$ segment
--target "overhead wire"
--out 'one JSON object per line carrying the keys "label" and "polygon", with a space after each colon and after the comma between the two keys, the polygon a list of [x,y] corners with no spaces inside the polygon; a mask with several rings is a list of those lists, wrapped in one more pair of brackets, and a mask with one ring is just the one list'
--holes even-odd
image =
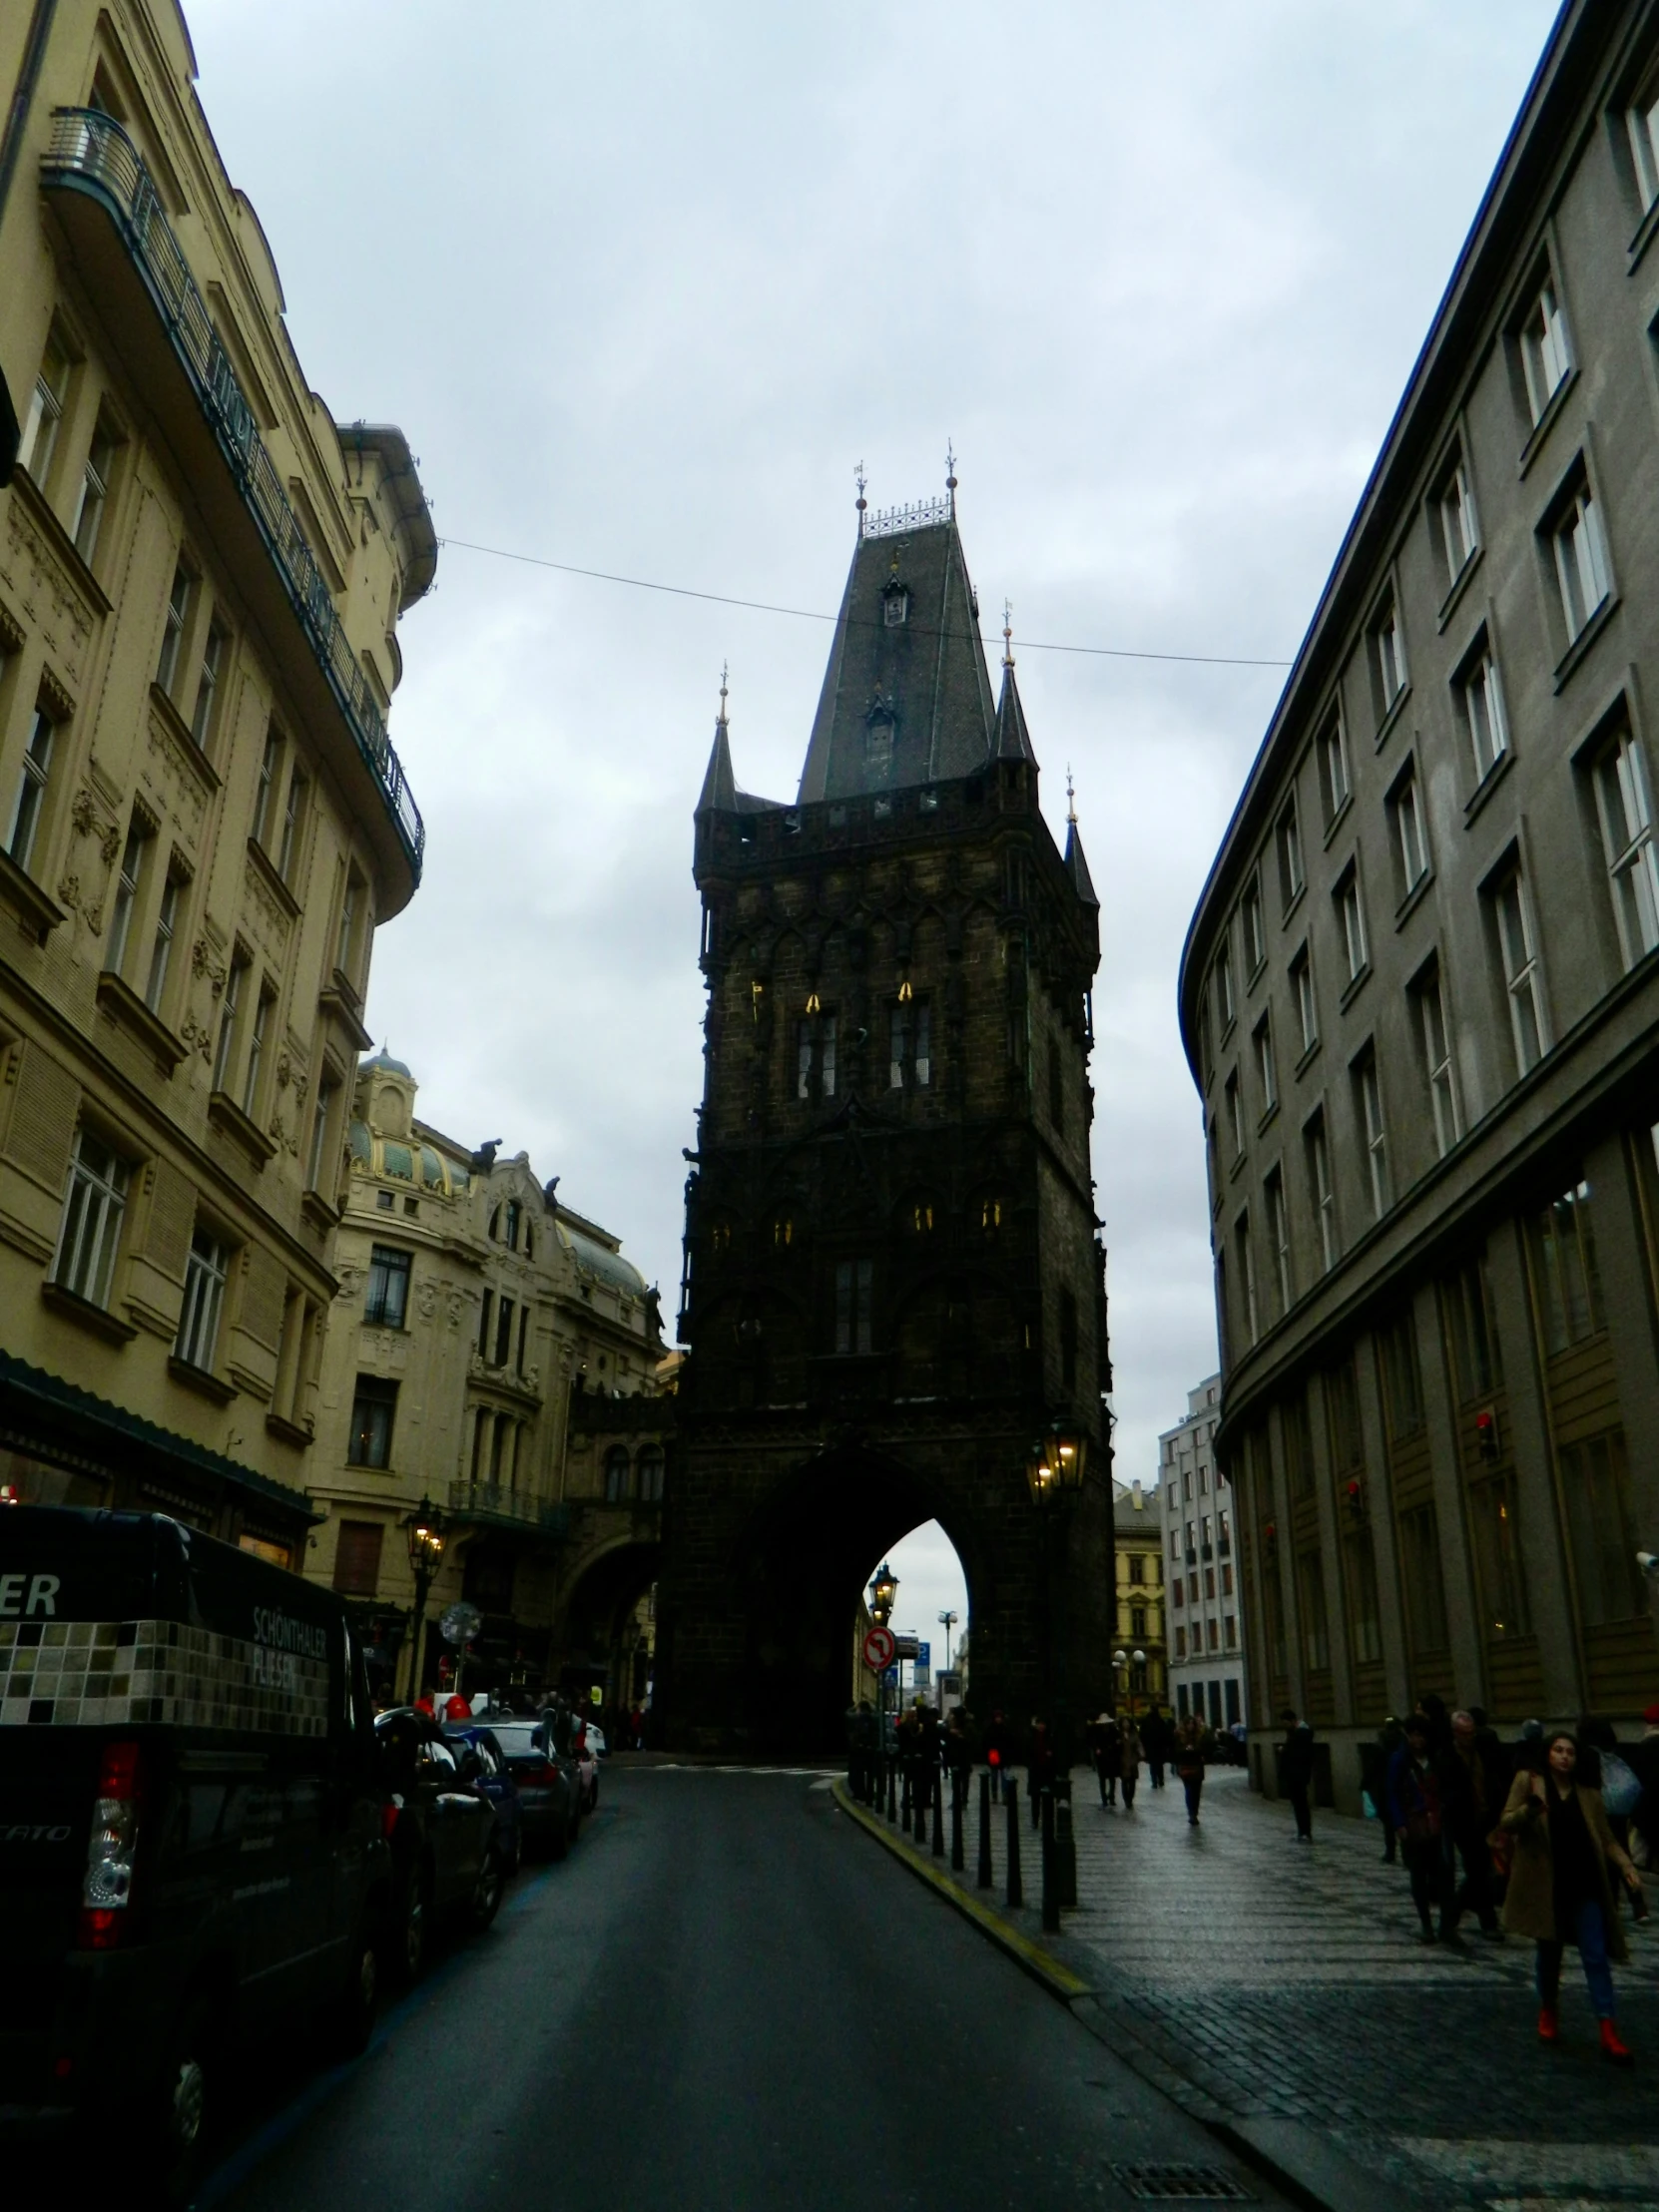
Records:
{"label": "overhead wire", "polygon": [[[577,577],[751,611],[831,624],[841,620],[839,614],[806,609],[632,576],[441,535],[436,544]],[[1292,665],[1288,659],[1162,651],[1023,639],[1019,650],[1170,664],[1284,670]],[[993,646],[996,640],[976,629],[962,634],[975,638],[983,646]],[[913,634],[957,636],[915,625]],[[849,618],[860,626],[877,627],[858,618]]]}

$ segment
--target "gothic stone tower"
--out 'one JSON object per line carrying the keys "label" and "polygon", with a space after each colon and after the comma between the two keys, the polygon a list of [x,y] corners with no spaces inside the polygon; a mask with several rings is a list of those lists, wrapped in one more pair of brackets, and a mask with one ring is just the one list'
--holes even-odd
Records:
{"label": "gothic stone tower", "polygon": [[[660,1739],[675,1747],[824,1752],[841,1744],[859,1590],[888,1545],[931,1516],[950,1534],[969,1581],[972,1705],[1023,1720],[1056,1697],[1080,1716],[1111,1696],[1111,1485],[1102,1398],[1109,1385],[1103,1250],[1089,1181],[1091,984],[1099,960],[1098,907],[1073,821],[1061,853],[1038,809],[1038,772],[1008,654],[994,704],[951,497],[861,524],[795,806],[752,797],[735,786],[724,701],[695,822],[708,999],[705,1094],[687,1194],[680,1459],[665,1518],[656,1697]],[[1025,1471],[1040,1426],[1064,1410],[1092,1437],[1088,1482],[1058,1546],[1031,1502]]]}

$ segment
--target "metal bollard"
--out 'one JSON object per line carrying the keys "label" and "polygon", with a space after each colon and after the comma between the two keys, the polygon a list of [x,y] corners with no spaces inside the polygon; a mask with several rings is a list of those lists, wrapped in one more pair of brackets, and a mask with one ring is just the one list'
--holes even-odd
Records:
{"label": "metal bollard", "polygon": [[932,1775],[932,1820],[931,1853],[933,1857],[942,1857],[944,1853],[943,1808],[943,1770],[935,1765]]}
{"label": "metal bollard", "polygon": [[886,1787],[886,1819],[890,1822],[896,1818],[896,1787],[893,1761],[889,1753],[885,1759]]}
{"label": "metal bollard", "polygon": [[1070,1793],[1063,1793],[1057,1800],[1055,1811],[1055,1850],[1057,1865],[1058,1902],[1061,1908],[1075,1909],[1077,1905],[1076,1858]]}
{"label": "metal bollard", "polygon": [[910,1762],[906,1759],[902,1766],[900,1810],[901,1826],[907,1834],[911,1824],[911,1771]]}
{"label": "metal bollard", "polygon": [[986,1771],[979,1776],[979,1832],[976,1886],[983,1889],[994,1888],[991,1830],[991,1775]]}
{"label": "metal bollard", "polygon": [[1042,1865],[1041,1926],[1046,1933],[1054,1933],[1060,1929],[1060,1907],[1057,1857],[1055,1843],[1055,1807],[1053,1790],[1045,1787],[1041,1794],[1041,1859]]}
{"label": "metal bollard", "polygon": [[965,1789],[965,1776],[961,1768],[953,1768],[951,1795],[951,1844],[950,1863],[953,1872],[965,1871],[964,1826],[963,1798]]}
{"label": "metal bollard", "polygon": [[931,1803],[933,1771],[929,1765],[918,1766],[915,1810],[914,1837],[919,1846],[928,1842],[928,1820]]}
{"label": "metal bollard", "polygon": [[1019,1817],[1017,1779],[1009,1775],[1004,1781],[1004,1793],[1007,1812],[1007,1845],[1006,1904],[1011,1908],[1023,1905],[1019,1852]]}

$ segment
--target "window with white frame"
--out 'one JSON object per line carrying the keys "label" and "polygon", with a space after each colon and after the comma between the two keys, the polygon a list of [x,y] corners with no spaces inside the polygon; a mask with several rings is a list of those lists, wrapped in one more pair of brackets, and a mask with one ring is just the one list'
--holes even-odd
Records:
{"label": "window with white frame", "polygon": [[1385,1129],[1379,1072],[1375,1052],[1368,1051],[1356,1067],[1355,1076],[1360,1108],[1361,1129],[1366,1150],[1369,1185],[1374,1218],[1381,1219],[1390,1203]]}
{"label": "window with white frame", "polygon": [[194,1234],[188,1262],[184,1300],[174,1357],[196,1370],[212,1372],[230,1258],[225,1246],[204,1229]]}
{"label": "window with white frame", "polygon": [[1454,685],[1471,750],[1476,784],[1482,782],[1508,750],[1507,726],[1497,665],[1486,639],[1482,636],[1472,658],[1466,662]]}
{"label": "window with white frame", "polygon": [[1611,593],[1611,576],[1600,512],[1586,480],[1582,481],[1550,531],[1563,614],[1569,643],[1576,640]]}
{"label": "window with white frame", "polygon": [[1291,977],[1297,1010],[1302,1055],[1311,1052],[1319,1039],[1317,1010],[1309,951],[1305,944],[1292,962]]}
{"label": "window with white frame", "polygon": [[334,1100],[338,1094],[338,1084],[326,1076],[319,1081],[315,1102],[311,1138],[307,1160],[306,1189],[329,1195],[324,1189],[322,1179],[327,1153],[327,1144]]}
{"label": "window with white frame", "polygon": [[1546,276],[1519,327],[1518,339],[1532,423],[1538,424],[1555,393],[1565,378],[1570,366],[1565,319],[1553,278]]}
{"label": "window with white frame", "polygon": [[1344,730],[1339,716],[1333,716],[1321,734],[1317,748],[1322,796],[1327,826],[1332,824],[1348,803],[1351,787]]}
{"label": "window with white frame", "polygon": [[1301,892],[1306,882],[1296,802],[1294,796],[1280,816],[1277,828],[1277,840],[1283,909],[1287,911]]}
{"label": "window with white frame", "polygon": [[1443,1157],[1458,1140],[1458,1122],[1450,1049],[1438,968],[1432,966],[1414,988],[1419,1033],[1438,1156]]}
{"label": "window with white frame", "polygon": [[284,741],[274,726],[268,730],[260,771],[252,834],[256,842],[265,843],[275,808],[275,792],[280,769]]}
{"label": "window with white frame", "polygon": [[29,870],[45,803],[57,728],[45,708],[36,708],[19,778],[6,844],[8,855],[22,869]]}
{"label": "window with white frame", "polygon": [[72,533],[75,545],[83,560],[90,565],[94,557],[110,488],[118,439],[105,417],[100,414],[84,468]]}
{"label": "window with white frame", "polygon": [[206,750],[213,733],[219,689],[224,669],[230,636],[224,624],[216,618],[210,622],[199,671],[198,686],[192,721],[192,734],[200,749]]}
{"label": "window with white frame", "polygon": [[101,1139],[84,1128],[78,1133],[71,1163],[52,1281],[65,1291],[91,1305],[103,1307],[107,1302],[120,1236],[130,1178],[129,1164]]}
{"label": "window with white frame", "polygon": [[[363,1326],[399,1331],[404,1328],[413,1256],[406,1250],[373,1245],[364,1293]],[[509,1302],[503,1300],[503,1312],[509,1312]]]}
{"label": "window with white frame", "polygon": [[18,456],[19,465],[26,469],[37,486],[44,485],[63,416],[70,371],[70,358],[61,335],[55,327],[49,335],[24,417]]}
{"label": "window with white frame", "polygon": [[1275,1062],[1270,1014],[1265,1014],[1253,1033],[1256,1070],[1264,1115],[1273,1110],[1278,1104]]}
{"label": "window with white frame", "polygon": [[182,563],[176,566],[165,617],[163,638],[155,679],[159,688],[171,694],[174,686],[189,610],[193,578]]}
{"label": "window with white frame", "polygon": [[1424,877],[1428,868],[1427,847],[1416,776],[1413,771],[1397,784],[1391,796],[1391,803],[1403,895],[1408,895]]}
{"label": "window with white frame", "polygon": [[1644,212],[1650,211],[1659,200],[1659,78],[1652,78],[1625,112],[1640,199]]}
{"label": "window with white frame", "polygon": [[1405,688],[1406,673],[1402,639],[1395,603],[1389,600],[1374,623],[1372,637],[1381,711],[1385,715],[1391,710]]}
{"label": "window with white frame", "polygon": [[270,1023],[276,1001],[274,993],[262,989],[256,1004],[251,1032],[247,1066],[243,1085],[242,1106],[244,1113],[252,1117],[256,1114],[259,1103],[262,1069]]}
{"label": "window with white frame", "polygon": [[105,968],[120,974],[124,966],[134,913],[143,876],[146,850],[152,835],[149,826],[135,813],[131,820],[119,868],[112,905],[105,959]]}
{"label": "window with white frame", "polygon": [[160,1013],[168,975],[183,886],[182,878],[175,867],[170,866],[162,887],[145,990],[146,1002],[152,1012]]}
{"label": "window with white frame", "polygon": [[308,787],[308,781],[296,763],[289,779],[281,832],[276,861],[277,871],[285,882],[291,882],[292,872],[296,865],[303,827]]}
{"label": "window with white frame", "polygon": [[1521,873],[1516,865],[1499,882],[1491,895],[1518,1074],[1524,1074],[1539,1060],[1546,1046],[1546,1029],[1539,968],[1533,926]]}
{"label": "window with white frame", "polygon": [[1442,483],[1435,503],[1448,584],[1455,582],[1477,549],[1478,528],[1466,464],[1460,454]]}
{"label": "window with white frame", "polygon": [[1241,915],[1247,976],[1254,977],[1266,958],[1266,943],[1259,880],[1253,875],[1241,901]]}
{"label": "window with white frame", "polygon": [[1356,869],[1351,865],[1339,883],[1334,894],[1338,909],[1343,945],[1350,982],[1357,980],[1366,971],[1368,956],[1364,917]]}
{"label": "window with white frame", "polygon": [[220,1091],[227,1090],[236,1036],[239,1005],[250,963],[245,955],[234,955],[228,970],[222,1001],[219,1031],[215,1049],[212,1088]]}
{"label": "window with white frame", "polygon": [[1279,1312],[1282,1316],[1288,1312],[1293,1302],[1292,1262],[1289,1221],[1282,1171],[1275,1169],[1265,1183],[1269,1235],[1274,1265]]}
{"label": "window with white frame", "polygon": [[1659,946],[1659,861],[1655,853],[1647,776],[1641,752],[1627,725],[1597,757],[1594,774],[1603,838],[1623,956],[1628,967]]}
{"label": "window with white frame", "polygon": [[1323,1267],[1328,1273],[1339,1257],[1335,1200],[1325,1116],[1322,1110],[1309,1121],[1305,1134],[1310,1193],[1319,1230]]}

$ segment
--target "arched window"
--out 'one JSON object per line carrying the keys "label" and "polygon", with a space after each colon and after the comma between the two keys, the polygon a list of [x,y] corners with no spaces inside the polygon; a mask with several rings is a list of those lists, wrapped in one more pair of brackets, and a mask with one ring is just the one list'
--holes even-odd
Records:
{"label": "arched window", "polygon": [[509,1201],[506,1208],[505,1241],[509,1250],[517,1250],[521,1216],[521,1206],[519,1201],[515,1199]]}
{"label": "arched window", "polygon": [[664,1478],[664,1453],[660,1445],[648,1444],[641,1449],[638,1461],[638,1495],[643,1502],[658,1502],[662,1499]]}
{"label": "arched window", "polygon": [[607,1452],[605,1463],[605,1496],[607,1502],[626,1502],[631,1494],[631,1477],[630,1458],[626,1446],[616,1443]]}

